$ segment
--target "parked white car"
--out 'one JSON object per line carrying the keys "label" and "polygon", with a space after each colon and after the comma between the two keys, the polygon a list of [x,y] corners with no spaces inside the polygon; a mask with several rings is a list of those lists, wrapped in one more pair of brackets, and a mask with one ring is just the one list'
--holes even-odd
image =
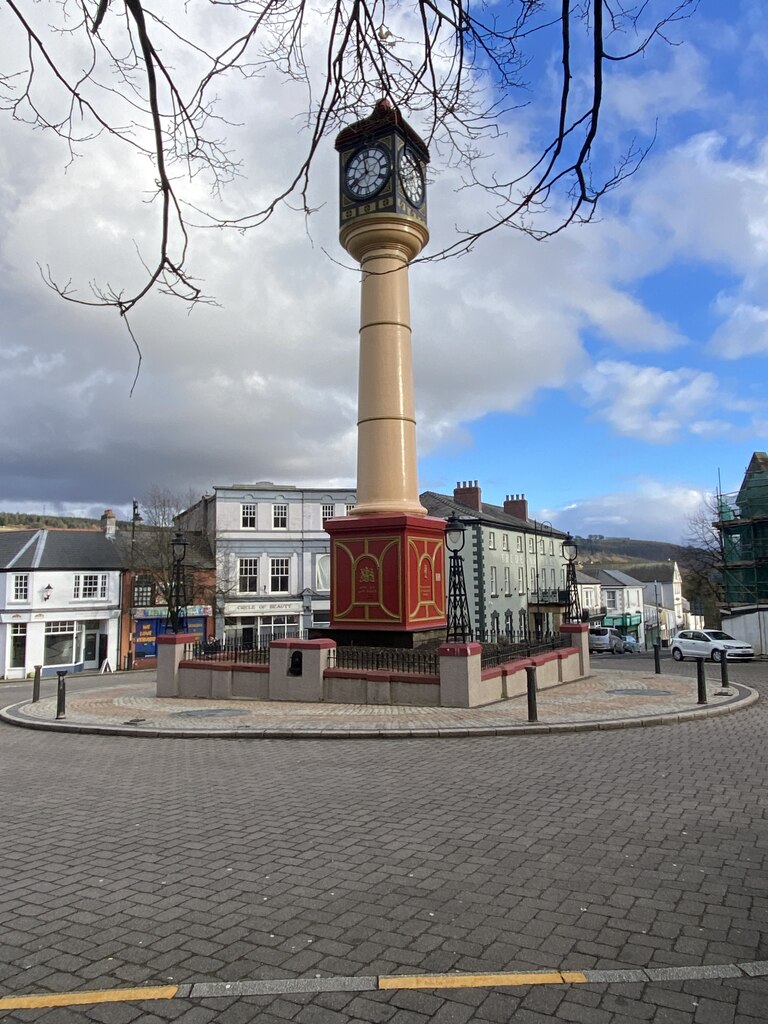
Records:
{"label": "parked white car", "polygon": [[707,630],[685,630],[676,635],[671,642],[672,657],[677,661],[682,661],[686,658],[710,658],[715,662],[721,662],[724,655],[729,660],[751,660],[754,656],[754,650],[748,643],[736,639],[721,630],[705,629]]}

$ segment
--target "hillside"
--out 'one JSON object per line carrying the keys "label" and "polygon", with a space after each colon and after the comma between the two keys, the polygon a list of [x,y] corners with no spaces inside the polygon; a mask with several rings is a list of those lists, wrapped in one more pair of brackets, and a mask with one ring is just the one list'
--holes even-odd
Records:
{"label": "hillside", "polygon": [[0,512],[0,529],[33,530],[48,528],[53,529],[93,529],[100,528],[101,524],[100,519],[40,514],[39,515],[23,513],[5,512]]}
{"label": "hillside", "polygon": [[612,563],[618,568],[622,562],[664,562],[670,560],[678,562],[682,569],[690,560],[691,548],[666,542],[639,540],[628,538],[597,537],[593,535],[586,538],[577,537],[579,563],[584,565]]}

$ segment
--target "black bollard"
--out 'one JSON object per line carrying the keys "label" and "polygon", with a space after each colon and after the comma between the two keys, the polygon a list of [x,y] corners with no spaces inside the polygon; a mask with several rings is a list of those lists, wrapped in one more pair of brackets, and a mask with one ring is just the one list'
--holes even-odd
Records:
{"label": "black bollard", "polygon": [[697,669],[697,676],[698,704],[707,704],[706,684],[704,666],[704,659],[700,657],[696,657]]}
{"label": "black bollard", "polygon": [[536,678],[537,670],[535,666],[526,666],[527,686],[528,722],[538,722],[537,705],[537,682]]}
{"label": "black bollard", "polygon": [[720,664],[721,680],[721,688],[716,695],[732,695],[729,686],[729,679],[727,662],[725,653],[723,651]]}
{"label": "black bollard", "polygon": [[655,674],[661,674],[660,657],[660,644],[658,641],[653,643],[654,654]]}
{"label": "black bollard", "polygon": [[41,676],[42,666],[36,665],[35,667],[33,685],[32,702],[37,702],[40,698],[40,694]]}
{"label": "black bollard", "polygon": [[57,670],[57,696],[56,719],[65,718],[66,688],[65,678],[67,673],[66,670]]}

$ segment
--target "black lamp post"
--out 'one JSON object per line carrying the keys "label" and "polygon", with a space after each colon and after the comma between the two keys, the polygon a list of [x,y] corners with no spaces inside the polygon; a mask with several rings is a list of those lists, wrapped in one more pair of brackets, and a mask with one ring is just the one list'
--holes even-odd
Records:
{"label": "black lamp post", "polygon": [[581,621],[581,608],[576,575],[576,561],[578,549],[574,539],[569,533],[562,544],[562,554],[567,563],[566,570],[566,583],[567,597],[566,622],[573,623]]}
{"label": "black lamp post", "polygon": [[182,564],[185,558],[187,545],[187,541],[182,531],[177,531],[171,542],[172,568],[172,581],[168,604],[167,630],[170,625],[170,631],[176,634],[186,630],[186,597]]}
{"label": "black lamp post", "polygon": [[463,563],[460,553],[464,546],[465,536],[463,523],[456,515],[451,515],[446,524],[445,543],[450,553],[449,570],[449,583],[447,609],[447,631],[446,638],[448,642],[468,642],[471,638],[471,631],[469,609],[464,576]]}

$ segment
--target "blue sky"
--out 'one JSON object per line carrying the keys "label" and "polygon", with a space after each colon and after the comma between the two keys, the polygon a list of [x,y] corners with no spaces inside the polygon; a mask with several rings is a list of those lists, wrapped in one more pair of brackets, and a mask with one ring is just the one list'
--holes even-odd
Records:
{"label": "blue sky", "polygon": [[[713,489],[736,490],[753,451],[768,449],[768,110],[765,103],[768,55],[765,9],[761,0],[703,0],[696,15],[670,32],[675,45],[655,44],[640,61],[615,67],[607,82],[597,166],[607,166],[632,136],[656,142],[638,172],[604,200],[596,220],[541,244],[514,231],[497,231],[460,260],[420,263],[410,271],[421,488],[450,493],[458,480],[478,479],[485,499],[500,504],[507,493],[526,493],[532,515],[574,532],[686,541],[687,521]],[[83,295],[99,275],[131,284],[141,270],[136,252],[151,251],[154,226],[143,198],[149,170],[104,138],[83,146],[72,165],[60,143],[6,119],[0,138],[0,304],[0,425],[11,442],[0,455],[0,508],[98,514],[107,506],[123,512],[156,485],[198,494],[216,484],[262,480],[309,485],[354,484],[358,276],[337,243],[336,157],[330,140],[319,155],[310,187],[318,212],[307,222],[288,207],[249,235],[199,232],[192,238],[192,268],[220,304],[189,313],[166,298],[150,298],[133,319],[144,357],[134,395],[135,350],[114,316],[66,305],[41,284],[38,263],[73,281]],[[295,162],[303,144],[293,114],[303,98],[267,79],[225,93],[243,173],[223,207],[256,203]],[[517,166],[552,117],[552,57],[542,50],[531,69],[532,103],[509,118],[507,135],[485,145],[489,166]],[[435,157],[430,171],[430,253],[455,239],[455,226],[485,222],[488,197],[459,190],[460,175]],[[15,43],[10,33],[0,45],[7,58]]]}

